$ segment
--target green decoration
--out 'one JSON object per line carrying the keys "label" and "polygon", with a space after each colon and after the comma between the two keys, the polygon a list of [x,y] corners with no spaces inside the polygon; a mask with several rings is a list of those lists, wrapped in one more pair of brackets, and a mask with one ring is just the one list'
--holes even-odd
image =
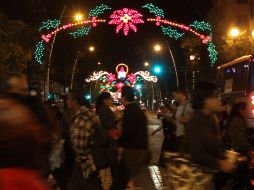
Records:
{"label": "green decoration", "polygon": [[36,45],[35,56],[35,60],[40,64],[42,64],[42,59],[44,54],[42,53],[44,53],[44,49],[45,49],[43,41],[41,41]]}
{"label": "green decoration", "polygon": [[69,33],[75,38],[81,37],[87,35],[89,35],[87,34],[91,31],[92,27],[92,26],[85,27],[83,25],[81,28],[74,32]]}
{"label": "green decoration", "polygon": [[181,38],[185,33],[178,32],[178,31],[173,29],[170,27],[165,27],[161,26],[163,34],[171,38],[175,38],[177,40]]}
{"label": "green decoration", "polygon": [[109,6],[102,4],[103,5],[96,6],[96,8],[90,11],[88,17],[89,19],[93,17],[97,17],[101,14],[103,14],[106,10],[110,10],[111,8]]}
{"label": "green decoration", "polygon": [[42,24],[39,29],[39,31],[43,31],[41,30],[46,29],[48,30],[51,29],[55,29],[56,28],[60,25],[60,21],[56,19],[52,20],[49,20],[42,22]]}
{"label": "green decoration", "polygon": [[212,32],[212,28],[210,24],[204,21],[198,22],[200,21],[195,21],[191,24],[190,25],[190,26],[197,30],[208,31],[211,33]]}
{"label": "green decoration", "polygon": [[218,57],[218,51],[217,53],[216,48],[214,44],[212,44],[214,43],[210,41],[208,44],[209,57],[211,61],[212,66],[215,64],[218,58],[217,55]]}
{"label": "green decoration", "polygon": [[147,4],[141,7],[144,8],[149,9],[150,13],[153,13],[156,17],[160,17],[164,18],[164,11],[161,9],[155,6],[151,3]]}
{"label": "green decoration", "polygon": [[[97,17],[101,14],[105,12],[106,10],[110,10],[111,8],[109,6],[102,4],[103,5],[96,6],[96,8],[90,11],[88,17],[88,19],[91,19],[93,17]],[[92,27],[93,26],[87,26],[89,27],[82,26],[81,28],[75,31],[70,33],[74,38],[82,37],[86,35],[91,31]]]}

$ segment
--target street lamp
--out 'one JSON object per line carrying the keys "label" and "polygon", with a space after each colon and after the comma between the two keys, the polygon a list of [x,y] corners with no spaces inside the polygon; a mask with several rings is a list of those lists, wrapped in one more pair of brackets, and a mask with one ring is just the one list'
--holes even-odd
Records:
{"label": "street lamp", "polygon": [[154,51],[156,52],[160,52],[162,49],[161,45],[157,44],[155,45],[154,46]]}
{"label": "street lamp", "polygon": [[94,46],[90,46],[89,49],[90,52],[94,52],[95,51],[95,47]]}
{"label": "street lamp", "polygon": [[99,65],[101,65],[101,62],[96,63]]}
{"label": "street lamp", "polygon": [[78,12],[75,16],[75,20],[78,21],[82,21],[83,19],[83,15],[79,13]]}
{"label": "street lamp", "polygon": [[240,34],[240,32],[238,28],[232,28],[229,33],[231,37],[235,37],[234,38],[239,36]]}
{"label": "street lamp", "polygon": [[[171,49],[169,44],[168,41],[166,41],[167,43],[168,50],[170,54],[173,64],[175,72],[176,78],[176,84],[178,88],[179,86],[179,81],[178,72],[176,67],[176,63]],[[156,52],[160,52],[162,49],[161,45],[157,44],[155,45],[154,46],[154,51]]]}
{"label": "street lamp", "polygon": [[[80,51],[78,51],[74,64],[72,71],[71,81],[70,88],[73,89],[73,86],[74,76],[78,62],[80,55]],[[95,50],[94,46],[90,46],[89,49],[90,52],[94,52]],[[99,61],[98,65],[100,63]]]}
{"label": "street lamp", "polygon": [[252,30],[252,36],[254,39],[254,30]]}
{"label": "street lamp", "polygon": [[148,67],[150,65],[149,62],[145,62],[144,65],[146,67]]}

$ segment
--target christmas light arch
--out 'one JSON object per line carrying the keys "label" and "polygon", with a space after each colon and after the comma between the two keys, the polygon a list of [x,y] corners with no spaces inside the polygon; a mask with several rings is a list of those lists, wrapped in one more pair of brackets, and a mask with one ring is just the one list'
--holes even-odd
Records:
{"label": "christmas light arch", "polygon": [[147,71],[139,71],[135,73],[130,73],[129,75],[129,69],[127,65],[122,63],[116,66],[116,74],[110,73],[105,71],[101,71],[95,72],[92,75],[85,79],[86,82],[89,83],[96,81],[100,81],[104,84],[100,86],[100,92],[106,91],[111,93],[112,97],[116,100],[120,98],[121,96],[121,91],[124,86],[128,86],[135,87],[136,85],[136,89],[139,93],[141,98],[142,94],[141,88],[139,88],[140,82],[143,80],[149,82],[155,83],[158,81],[157,77],[152,75]]}
{"label": "christmas light arch", "polygon": [[69,34],[76,38],[88,35],[92,28],[96,27],[99,24],[107,23],[110,25],[116,25],[116,33],[120,33],[121,29],[126,37],[131,31],[137,32],[137,25],[143,24],[147,22],[154,22],[157,27],[161,27],[163,34],[168,37],[176,39],[176,40],[182,38],[186,32],[190,32],[200,38],[202,43],[206,44],[209,55],[210,61],[212,66],[216,63],[218,54],[212,40],[212,29],[209,23],[202,21],[195,21],[189,25],[186,25],[181,23],[177,23],[165,18],[164,11],[158,7],[154,6],[151,2],[141,7],[144,9],[148,9],[150,13],[155,16],[152,18],[148,18],[144,19],[144,16],[138,11],[133,9],[125,8],[113,11],[113,12],[110,16],[110,20],[97,18],[98,16],[112,9],[108,6],[103,4],[96,7],[95,9],[91,10],[86,20],[81,22],[69,23],[61,25],[60,20],[48,20],[42,23],[39,29],[40,32],[42,32],[41,39],[36,46],[35,55],[35,59],[37,63],[42,64],[45,47],[45,43],[50,42],[53,36],[58,32],[66,30],[70,30]]}

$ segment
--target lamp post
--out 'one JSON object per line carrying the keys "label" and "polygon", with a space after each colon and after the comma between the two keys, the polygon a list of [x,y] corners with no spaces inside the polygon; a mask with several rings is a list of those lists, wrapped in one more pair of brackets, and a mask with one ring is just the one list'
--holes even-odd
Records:
{"label": "lamp post", "polygon": [[[170,54],[173,64],[176,78],[176,84],[178,88],[179,86],[179,78],[177,69],[176,64],[172,51],[168,42],[167,40],[167,44],[168,50]],[[155,47],[153,48],[156,53],[157,51],[157,53],[161,51],[162,49],[161,45],[157,44],[153,46]]]}
{"label": "lamp post", "polygon": [[[57,34],[58,33],[56,33],[53,38],[50,50],[48,63],[47,66],[47,71],[46,84],[44,90],[44,100],[46,100],[46,97],[48,99],[49,88],[50,76],[51,61],[52,55],[53,50],[55,41]],[[62,19],[64,14],[67,7],[66,5],[65,5],[62,11],[59,19],[61,23],[61,21]]]}
{"label": "lamp post", "polygon": [[[74,77],[76,70],[78,62],[80,56],[80,52],[79,50],[75,59],[74,65],[72,71],[71,81],[70,88],[73,89],[73,85]],[[95,51],[95,50],[94,46],[90,46],[89,49],[89,50],[91,53]]]}

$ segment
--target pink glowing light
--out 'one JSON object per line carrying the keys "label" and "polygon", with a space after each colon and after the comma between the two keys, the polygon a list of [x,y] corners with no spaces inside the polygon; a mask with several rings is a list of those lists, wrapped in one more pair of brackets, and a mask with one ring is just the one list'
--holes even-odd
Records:
{"label": "pink glowing light", "polygon": [[136,80],[136,75],[132,73],[130,75],[129,74],[127,79],[130,83],[134,83]]}
{"label": "pink glowing light", "polygon": [[120,33],[118,32],[123,29],[123,33],[127,36],[129,32],[130,29],[134,31],[135,32],[137,32],[137,28],[135,24],[140,24],[145,22],[142,19],[143,15],[138,12],[138,11],[126,8],[123,9],[114,11],[112,15],[110,17],[112,20],[108,24],[117,25],[116,29],[116,33]]}
{"label": "pink glowing light", "polygon": [[112,82],[116,80],[116,76],[114,74],[110,73],[108,76],[108,82],[112,83]]}
{"label": "pink glowing light", "polygon": [[116,84],[116,87],[121,90],[125,85],[124,83],[120,82]]}

